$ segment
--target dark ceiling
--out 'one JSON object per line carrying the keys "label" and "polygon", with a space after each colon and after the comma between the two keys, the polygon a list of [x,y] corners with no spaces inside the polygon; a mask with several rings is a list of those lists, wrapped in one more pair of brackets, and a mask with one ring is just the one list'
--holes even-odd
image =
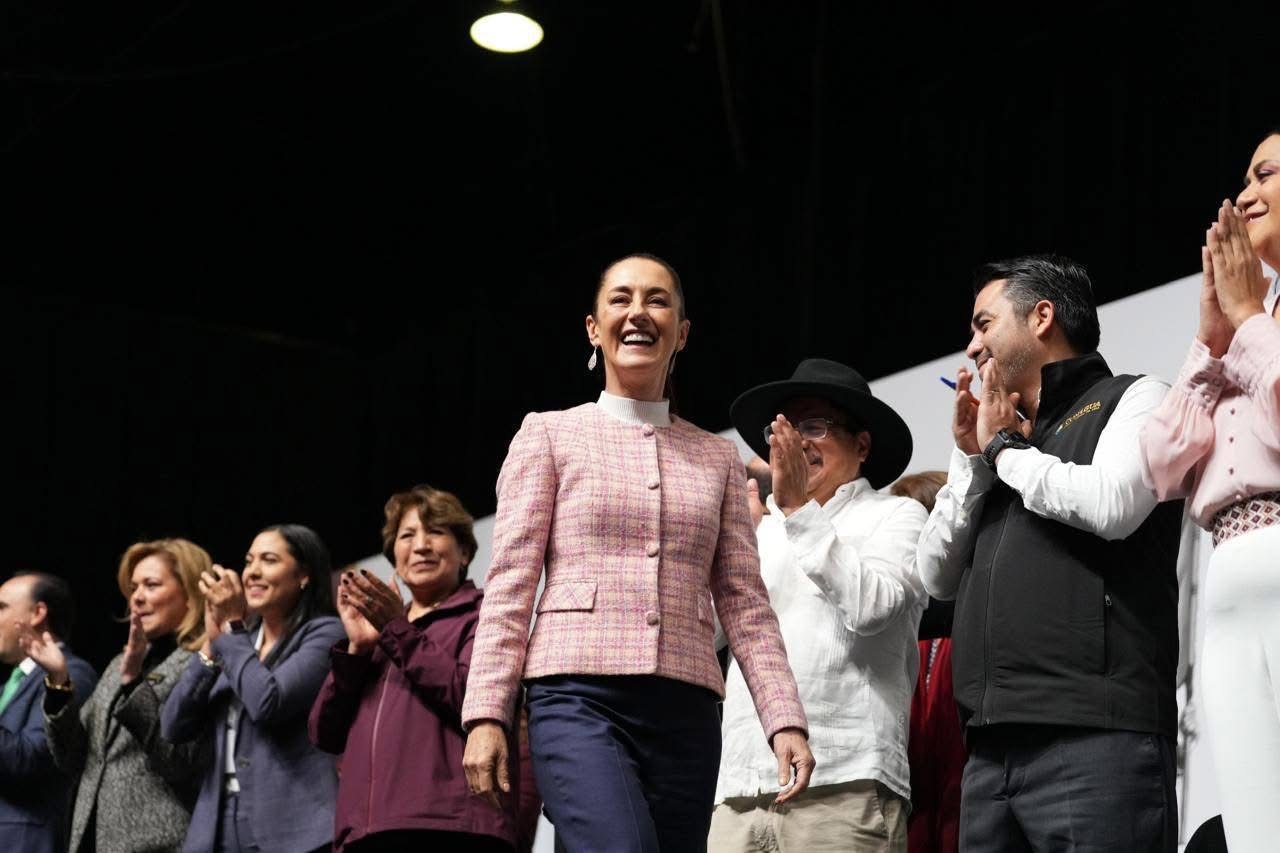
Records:
{"label": "dark ceiling", "polygon": [[694,333],[678,374],[681,412],[709,430],[726,428],[728,402],[747,385],[785,376],[802,356],[845,359],[873,378],[960,348],[965,338],[969,270],[992,257],[1052,249],[1087,263],[1104,302],[1194,271],[1201,232],[1220,198],[1235,191],[1255,141],[1280,117],[1274,37],[1250,12],[1202,5],[1146,11],[1087,1],[1034,17],[1022,6],[817,3],[612,2],[563,0],[528,3],[547,34],[529,55],[497,56],[473,46],[466,29],[487,2],[268,2],[80,4],[15,0],[1,11],[0,155],[5,165],[4,354],[12,372],[9,567],[43,567],[68,574],[114,606],[113,562],[133,538],[185,534],[233,564],[259,526],[284,518],[316,526],[343,562],[377,549],[381,502],[391,490],[422,480],[457,491],[477,516],[493,511],[493,478],[524,411],[565,407],[595,396],[582,323],[598,271],[610,258],[637,249],[665,255],[684,275]]}

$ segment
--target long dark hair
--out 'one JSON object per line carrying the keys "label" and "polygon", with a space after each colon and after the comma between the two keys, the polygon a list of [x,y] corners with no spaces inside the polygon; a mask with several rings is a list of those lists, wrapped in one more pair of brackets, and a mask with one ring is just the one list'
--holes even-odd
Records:
{"label": "long dark hair", "polygon": [[[275,532],[284,540],[290,554],[295,560],[307,579],[299,599],[287,621],[283,632],[264,661],[264,665],[271,669],[278,662],[287,639],[301,626],[313,618],[334,614],[331,587],[332,560],[328,548],[316,532],[305,526],[297,524],[276,524],[263,529],[260,533]],[[254,619],[252,627],[256,629],[261,619]]]}

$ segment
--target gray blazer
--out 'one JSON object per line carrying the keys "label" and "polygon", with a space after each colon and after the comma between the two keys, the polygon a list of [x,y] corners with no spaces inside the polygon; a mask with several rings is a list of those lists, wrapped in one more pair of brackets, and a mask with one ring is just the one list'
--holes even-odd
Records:
{"label": "gray blazer", "polygon": [[237,813],[260,849],[274,853],[297,853],[327,845],[333,837],[337,779],[333,756],[314,748],[307,734],[308,713],[329,671],[329,652],[336,643],[347,641],[341,622],[333,616],[319,616],[304,623],[286,638],[277,661],[270,670],[259,661],[251,634],[224,634],[212,641],[213,651],[222,663],[221,672],[205,666],[197,659],[191,659],[162,712],[162,736],[179,743],[204,737],[214,741],[214,761],[206,770],[184,848],[187,853],[212,853],[216,850],[224,785],[227,710],[234,695],[243,704],[237,717],[235,751],[236,778],[240,788]]}
{"label": "gray blazer", "polygon": [[161,708],[193,653],[179,647],[153,668],[140,681],[133,690],[111,705],[121,691],[120,678],[121,655],[111,661],[91,696],[78,711],[69,705],[54,715],[45,714],[46,735],[55,764],[65,773],[82,773],[74,803],[69,850],[77,851],[96,806],[96,849],[101,853],[156,853],[180,850],[187,831],[198,784],[207,771],[212,749],[207,738],[176,747],[160,737],[159,724]]}

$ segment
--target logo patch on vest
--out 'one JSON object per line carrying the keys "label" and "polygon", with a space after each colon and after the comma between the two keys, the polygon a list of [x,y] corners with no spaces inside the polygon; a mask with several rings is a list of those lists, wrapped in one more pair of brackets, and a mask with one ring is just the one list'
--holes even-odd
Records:
{"label": "logo patch on vest", "polygon": [[1061,422],[1055,431],[1055,435],[1059,434],[1070,427],[1081,418],[1089,414],[1099,411],[1102,407],[1100,401],[1095,401],[1088,404]]}

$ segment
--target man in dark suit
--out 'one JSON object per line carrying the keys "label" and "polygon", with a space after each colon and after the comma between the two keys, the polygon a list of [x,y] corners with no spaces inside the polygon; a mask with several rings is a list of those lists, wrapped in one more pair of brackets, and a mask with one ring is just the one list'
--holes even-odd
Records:
{"label": "man in dark suit", "polygon": [[[19,640],[26,633],[50,633],[61,645],[69,635],[74,617],[74,605],[70,589],[64,580],[44,573],[19,573],[0,586],[0,782],[0,849],[33,853],[52,853],[65,847],[66,815],[72,780],[56,771],[46,742],[42,706],[47,687],[43,670],[25,655]],[[94,689],[98,677],[91,666],[65,649],[76,704],[82,702]]]}

